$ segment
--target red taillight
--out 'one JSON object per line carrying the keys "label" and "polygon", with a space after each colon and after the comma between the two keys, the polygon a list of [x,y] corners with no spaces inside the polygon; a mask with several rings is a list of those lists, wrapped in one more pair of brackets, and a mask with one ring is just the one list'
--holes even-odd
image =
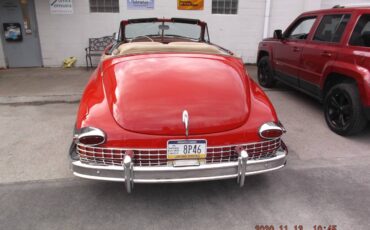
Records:
{"label": "red taillight", "polygon": [[269,122],[262,125],[259,130],[259,134],[262,138],[267,139],[273,139],[281,137],[285,130],[283,127],[279,126],[273,122]]}
{"label": "red taillight", "polygon": [[101,130],[97,128],[91,127],[85,127],[81,129],[80,129],[78,133],[75,134],[75,139],[76,143],[80,143],[86,145],[93,146],[101,144],[105,142],[106,136],[105,138],[105,133]]}
{"label": "red taillight", "polygon": [[96,145],[104,142],[104,137],[100,136],[85,136],[78,138],[78,142],[86,145]]}
{"label": "red taillight", "polygon": [[269,139],[277,138],[281,136],[282,136],[283,132],[282,130],[267,130],[263,131],[259,134],[263,137]]}

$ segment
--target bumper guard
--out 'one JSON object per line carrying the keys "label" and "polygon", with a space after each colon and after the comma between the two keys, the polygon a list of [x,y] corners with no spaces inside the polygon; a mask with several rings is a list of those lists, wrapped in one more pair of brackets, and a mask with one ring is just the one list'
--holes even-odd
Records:
{"label": "bumper guard", "polygon": [[169,183],[192,182],[237,178],[237,183],[243,188],[246,176],[264,173],[280,169],[286,165],[287,150],[281,149],[277,151],[275,157],[264,159],[256,159],[248,160],[248,153],[244,150],[240,152],[238,161],[221,163],[205,164],[197,166],[176,167],[172,166],[134,166],[132,159],[132,152],[128,151],[124,157],[123,166],[101,166],[84,164],[78,160],[72,162],[72,170],[74,175],[80,177],[88,179],[109,181],[124,182],[127,192],[131,193],[135,183]]}

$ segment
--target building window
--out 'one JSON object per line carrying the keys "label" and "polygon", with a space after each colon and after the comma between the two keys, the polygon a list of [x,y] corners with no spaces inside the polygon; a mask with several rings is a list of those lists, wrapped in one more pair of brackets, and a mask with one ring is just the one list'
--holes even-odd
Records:
{"label": "building window", "polygon": [[118,13],[119,11],[119,0],[89,0],[90,6],[90,12],[94,13],[99,12],[105,12]]}
{"label": "building window", "polygon": [[212,0],[212,14],[237,14],[238,8],[238,0]]}

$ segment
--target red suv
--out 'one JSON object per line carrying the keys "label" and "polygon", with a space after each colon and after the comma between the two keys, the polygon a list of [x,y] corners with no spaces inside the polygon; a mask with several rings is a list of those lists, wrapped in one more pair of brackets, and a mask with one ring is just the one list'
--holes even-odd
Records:
{"label": "red suv", "polygon": [[331,130],[341,135],[349,135],[357,133],[364,129],[370,117],[370,7],[357,7],[353,8],[335,7],[334,8],[303,13],[283,32],[279,30],[274,30],[274,37],[263,40],[259,45],[258,54],[258,79],[261,86],[268,88],[274,87],[276,81],[280,81],[312,96],[323,102],[326,121]]}

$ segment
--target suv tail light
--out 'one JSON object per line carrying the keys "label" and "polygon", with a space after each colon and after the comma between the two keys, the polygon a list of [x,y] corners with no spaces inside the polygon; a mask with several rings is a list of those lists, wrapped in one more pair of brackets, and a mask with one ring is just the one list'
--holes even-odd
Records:
{"label": "suv tail light", "polygon": [[74,139],[76,143],[81,143],[85,145],[94,146],[104,143],[106,139],[105,133],[101,130],[97,128],[91,127],[85,127],[81,129],[74,135]]}
{"label": "suv tail light", "polygon": [[260,137],[261,137],[265,139],[273,139],[281,137],[286,131],[279,121],[278,125],[273,122],[269,122],[264,124],[260,127],[259,132]]}

